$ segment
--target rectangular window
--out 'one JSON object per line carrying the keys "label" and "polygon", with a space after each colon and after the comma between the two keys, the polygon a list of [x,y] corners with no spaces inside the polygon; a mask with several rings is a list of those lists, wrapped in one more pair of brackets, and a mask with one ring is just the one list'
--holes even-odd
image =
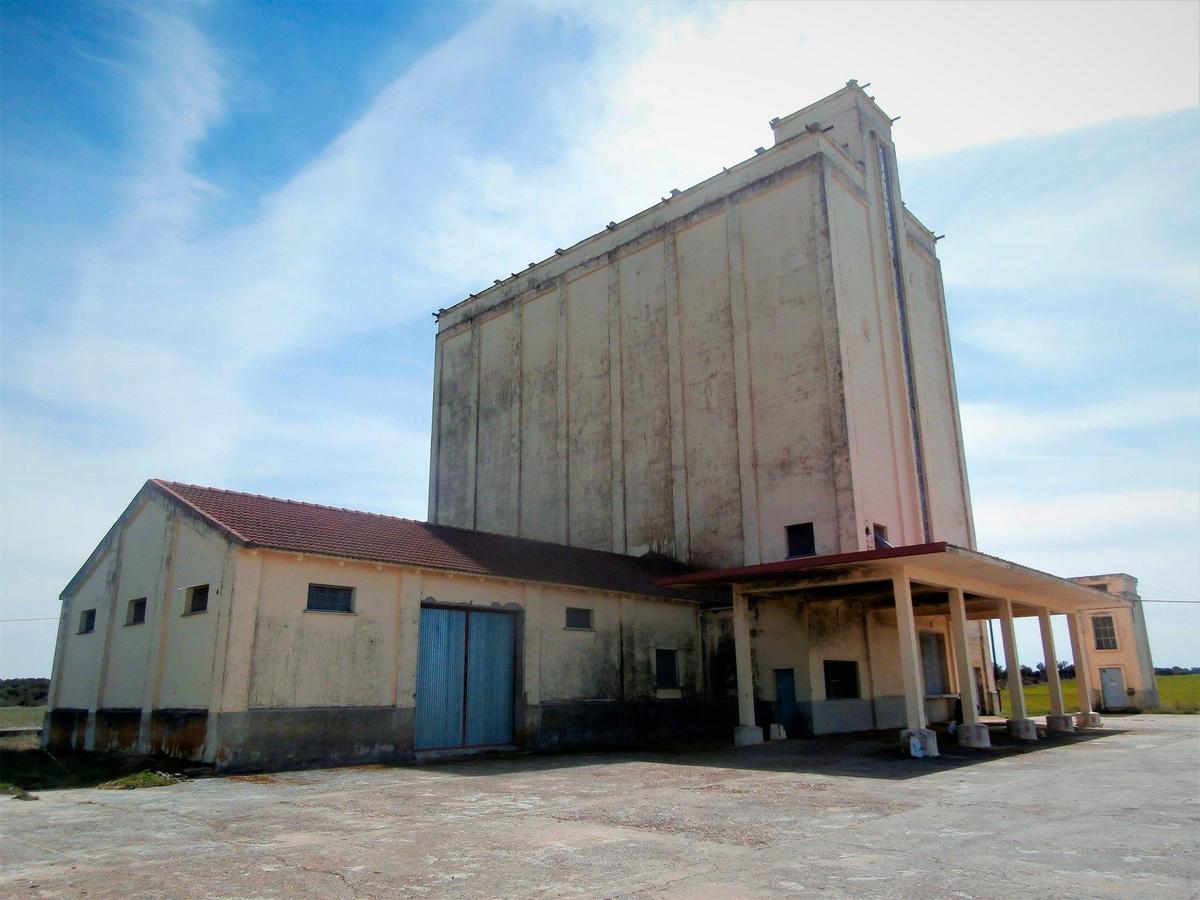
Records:
{"label": "rectangular window", "polygon": [[790,525],[786,527],[788,558],[811,556],[816,555],[814,526],[812,522]]}
{"label": "rectangular window", "polygon": [[186,597],[185,608],[185,615],[201,613],[206,612],[208,608],[209,590],[209,585],[205,584],[188,588]]}
{"label": "rectangular window", "polygon": [[568,607],[565,611],[565,628],[570,629],[591,630],[593,627],[593,610],[588,608],[574,608]]}
{"label": "rectangular window", "polygon": [[127,611],[126,626],[133,625],[143,624],[146,618],[147,598],[137,598],[129,601]]}
{"label": "rectangular window", "polygon": [[657,649],[655,663],[656,687],[660,689],[670,689],[679,687],[677,650]]}
{"label": "rectangular window", "polygon": [[1096,650],[1114,650],[1118,649],[1115,627],[1112,616],[1095,616],[1092,618],[1095,646]]}
{"label": "rectangular window", "polygon": [[826,699],[833,700],[860,699],[860,693],[857,662],[844,660],[824,660],[825,691]]}
{"label": "rectangular window", "polygon": [[875,549],[889,549],[893,547],[888,538],[888,531],[887,527],[878,523],[872,525],[874,544]]}
{"label": "rectangular window", "polygon": [[96,611],[94,608],[81,611],[78,633],[82,634],[94,632],[95,627]]}
{"label": "rectangular window", "polygon": [[353,609],[353,587],[335,586],[316,584],[310,584],[308,588],[307,603],[307,610],[312,611],[351,613]]}

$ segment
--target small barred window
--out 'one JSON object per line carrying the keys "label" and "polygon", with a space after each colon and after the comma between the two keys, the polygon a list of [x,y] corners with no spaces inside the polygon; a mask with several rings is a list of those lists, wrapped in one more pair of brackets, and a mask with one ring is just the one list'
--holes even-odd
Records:
{"label": "small barred window", "polygon": [[339,612],[348,613],[353,612],[353,588],[349,587],[314,584],[310,584],[308,588],[307,607],[308,611]]}

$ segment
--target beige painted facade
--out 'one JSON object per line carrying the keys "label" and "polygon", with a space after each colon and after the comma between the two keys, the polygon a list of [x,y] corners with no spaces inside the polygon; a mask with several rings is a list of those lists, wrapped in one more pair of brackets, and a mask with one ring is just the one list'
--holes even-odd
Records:
{"label": "beige painted facade", "polygon": [[[884,524],[894,545],[940,540],[974,546],[940,271],[933,235],[902,207],[889,119],[856,85],[774,124],[776,141],[770,149],[439,314],[429,521],[638,555],[653,550],[703,568],[784,559],[787,525],[812,521],[818,555],[870,549],[874,523]],[[899,246],[894,280],[891,240]]]}
{"label": "beige painted facade", "polygon": [[1145,710],[1156,710],[1160,704],[1154,673],[1143,607],[1137,591],[1137,580],[1125,573],[1073,578],[1075,582],[1100,589],[1124,601],[1111,607],[1093,611],[1079,620],[1080,640],[1085,648],[1093,708],[1100,710],[1134,708]]}
{"label": "beige painted facade", "polygon": [[[616,728],[604,708],[674,700],[674,714],[687,715],[704,691],[699,605],[693,602],[244,547],[148,487],[130,506],[62,597],[62,615],[49,704],[47,738],[50,745],[167,752],[236,768],[411,756],[421,607],[429,604],[506,610],[518,618],[515,741],[522,746],[571,745],[582,706],[601,727]],[[309,584],[333,584],[354,588],[354,613],[316,612],[305,609]],[[656,688],[656,650],[677,650],[678,688]],[[211,590],[205,612],[187,613],[187,589],[206,584]],[[565,608],[592,609],[592,628],[566,629]],[[147,600],[145,622],[127,625],[126,610],[139,597]],[[94,629],[80,633],[81,616],[94,609]]]}

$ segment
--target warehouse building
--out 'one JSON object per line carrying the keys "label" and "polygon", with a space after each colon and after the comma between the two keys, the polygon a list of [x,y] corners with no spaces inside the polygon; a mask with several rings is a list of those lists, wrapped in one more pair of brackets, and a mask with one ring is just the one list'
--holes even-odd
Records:
{"label": "warehouse building", "polygon": [[[738,744],[762,741],[768,725],[776,735],[895,728],[917,754],[937,752],[932,724],[961,719],[960,742],[987,746],[981,714],[1000,712],[985,621],[998,618],[1010,671],[1019,669],[1013,619],[1038,616],[1047,660],[1055,660],[1051,615],[1071,616],[1073,637],[1092,627],[1091,610],[1131,616],[1133,599],[977,553],[936,237],[903,206],[891,136],[891,120],[856,83],[784,119],[773,120],[774,146],[438,313],[428,524],[152,480],[64,594],[49,738],[196,753],[226,766],[381,758],[486,746],[587,747],[733,729]],[[1017,737],[1037,738],[1018,684],[1006,715]],[[1049,727],[1071,730],[1056,680]],[[1095,724],[1086,690],[1080,724]]]}

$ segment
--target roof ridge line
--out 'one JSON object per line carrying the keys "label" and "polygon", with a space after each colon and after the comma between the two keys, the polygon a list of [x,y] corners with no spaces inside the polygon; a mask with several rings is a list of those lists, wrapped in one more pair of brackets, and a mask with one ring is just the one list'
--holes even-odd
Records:
{"label": "roof ridge line", "polygon": [[198,485],[185,485],[181,483],[170,482],[156,478],[150,478],[149,482],[165,493],[220,529],[232,535],[245,544],[253,546],[254,542],[227,523],[217,518],[174,490],[171,485],[178,484],[182,486],[202,487]]}
{"label": "roof ridge line", "polygon": [[[191,483],[169,481],[152,477],[151,481],[207,518],[219,524],[248,544],[256,543],[200,508],[172,489],[171,485],[282,503],[305,507],[372,517],[476,535],[486,535],[561,548],[566,547],[578,551],[641,561],[652,561],[631,554],[585,547],[578,547],[558,542],[425,521],[406,517],[273,496]],[[696,568],[668,557],[667,561],[690,571]]]}

